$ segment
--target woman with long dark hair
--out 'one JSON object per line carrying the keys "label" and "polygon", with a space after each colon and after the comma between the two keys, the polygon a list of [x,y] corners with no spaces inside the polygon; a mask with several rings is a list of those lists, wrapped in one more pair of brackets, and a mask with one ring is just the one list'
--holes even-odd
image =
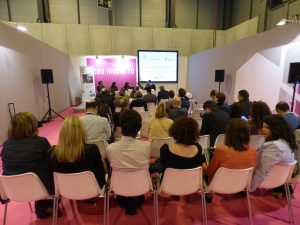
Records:
{"label": "woman with long dark hair", "polygon": [[258,163],[253,175],[251,187],[250,191],[254,191],[264,180],[268,175],[274,165],[282,163],[290,163],[294,161],[294,151],[297,147],[295,140],[295,137],[290,127],[283,117],[279,115],[272,115],[264,119],[263,127],[262,131],[266,138],[265,142],[259,150],[260,160],[259,158]]}

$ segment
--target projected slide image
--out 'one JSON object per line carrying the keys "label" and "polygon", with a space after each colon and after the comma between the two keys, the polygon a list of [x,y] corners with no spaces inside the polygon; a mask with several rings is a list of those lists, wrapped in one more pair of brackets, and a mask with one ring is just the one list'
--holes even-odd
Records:
{"label": "projected slide image", "polygon": [[149,51],[151,50],[145,51],[141,50],[138,52],[139,68],[139,81],[144,82],[150,80],[154,82],[177,82],[178,60],[178,51]]}

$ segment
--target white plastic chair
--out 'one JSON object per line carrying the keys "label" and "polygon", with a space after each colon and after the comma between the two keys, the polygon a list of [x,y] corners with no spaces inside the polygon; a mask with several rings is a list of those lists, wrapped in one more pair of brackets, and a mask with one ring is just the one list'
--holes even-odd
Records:
{"label": "white plastic chair", "polygon": [[[222,194],[232,194],[237,193],[242,191],[246,191],[247,195],[247,197],[249,216],[250,224],[252,225],[253,224],[252,217],[252,213],[249,193],[249,189],[251,182],[253,170],[253,167],[250,168],[237,170],[238,169],[230,169],[222,167],[220,167],[216,172],[214,175],[212,180],[208,187],[205,190],[206,192],[210,192]],[[207,218],[205,218],[206,222],[207,224]]]}
{"label": "white plastic chair", "polygon": [[284,164],[280,164],[274,165],[267,178],[260,184],[259,188],[268,189],[270,189],[278,187],[284,185],[285,189],[286,196],[288,208],[289,215],[291,224],[294,224],[293,210],[292,209],[291,198],[290,191],[288,185],[291,181],[291,177],[293,172],[293,170],[297,162],[297,161],[292,162],[294,163]]}
{"label": "white plastic chair", "polygon": [[209,149],[210,147],[210,135],[202,135],[200,136],[199,137],[198,144],[202,147],[202,151],[204,156],[205,156],[206,162],[209,163],[210,159]]}
{"label": "white plastic chair", "polygon": [[145,108],[143,107],[133,107],[134,110],[140,113],[141,112],[145,112]]}
{"label": "white plastic chair", "polygon": [[96,144],[98,146],[101,156],[103,160],[106,158],[107,146],[107,145],[103,140],[99,139],[99,140],[90,141],[89,144]]}
{"label": "white plastic chair", "polygon": [[206,149],[210,148],[210,135],[203,135],[199,136],[198,144],[199,143],[201,145],[202,149]]}
{"label": "white plastic chair", "polygon": [[[107,225],[109,225],[109,196],[113,193],[117,195],[128,197],[131,197],[143,195],[149,192],[153,192],[153,197],[154,205],[155,207],[155,203],[156,197],[155,199],[156,192],[153,188],[148,169],[140,170],[141,171],[127,172],[123,172],[119,170],[114,170],[113,168],[112,172],[109,189],[107,194],[106,207],[106,219]],[[154,212],[154,217],[155,215],[156,216],[155,209]],[[156,217],[155,217],[155,221],[156,221]]]}
{"label": "white plastic chair", "polygon": [[158,158],[160,155],[160,148],[165,144],[171,145],[175,142],[173,137],[161,138],[154,138],[156,137],[152,138],[151,145],[151,157],[153,157]]}
{"label": "white plastic chair", "polygon": [[139,133],[139,137],[143,138],[144,137],[148,137],[148,129],[149,123],[147,122],[142,122],[142,124],[141,129]]}
{"label": "white plastic chair", "polygon": [[249,145],[255,147],[257,149],[264,143],[265,139],[264,135],[252,135],[251,134],[250,139]]}
{"label": "white plastic chair", "polygon": [[[63,197],[71,200],[83,200],[92,198],[97,197],[104,197],[104,216],[103,214],[104,225],[106,225],[106,199],[104,190],[105,186],[102,191],[96,179],[94,174],[90,171],[86,171],[84,172],[67,174],[54,172],[55,194],[54,204],[53,217],[54,224],[57,224],[58,202],[58,197]],[[79,215],[76,203],[77,202],[73,201],[74,207],[76,212]]]}
{"label": "white plastic chair", "polygon": [[147,107],[149,115],[150,116],[151,116],[155,115],[156,107],[155,103],[147,103]]}
{"label": "white plastic chair", "polygon": [[144,111],[145,112],[139,112],[139,114],[140,114],[142,118],[142,122],[148,122],[149,120],[149,113]]}
{"label": "white plastic chair", "polygon": [[216,148],[216,147],[224,144],[225,142],[225,134],[219,134],[216,139],[215,141],[214,148]]}
{"label": "white plastic chair", "polygon": [[158,212],[158,194],[164,193],[171,195],[178,195],[182,196],[192,194],[197,192],[201,192],[201,198],[202,212],[203,220],[205,224],[206,212],[205,197],[202,180],[203,175],[202,170],[202,166],[196,168],[190,169],[181,169],[167,168],[164,173],[163,179],[158,192],[156,196],[155,207],[155,211],[157,214],[155,218],[157,219],[156,225],[158,222],[159,217]]}
{"label": "white plastic chair", "polygon": [[[0,181],[1,185],[0,190],[1,198],[5,200],[9,199],[10,200],[20,202],[29,202],[36,201],[44,199],[54,199],[48,193],[48,192],[44,185],[36,174],[29,172],[30,173],[19,174],[21,175],[0,176]],[[8,202],[6,202],[4,212],[3,225],[6,225],[7,207]]]}

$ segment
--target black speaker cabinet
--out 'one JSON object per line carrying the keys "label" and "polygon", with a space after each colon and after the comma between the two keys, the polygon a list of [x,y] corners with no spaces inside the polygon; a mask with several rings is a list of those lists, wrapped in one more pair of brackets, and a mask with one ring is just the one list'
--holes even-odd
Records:
{"label": "black speaker cabinet", "polygon": [[300,62],[293,62],[295,63],[290,63],[289,73],[288,78],[288,83],[296,83],[300,82]]}
{"label": "black speaker cabinet", "polygon": [[215,70],[215,82],[224,82],[225,70]]}
{"label": "black speaker cabinet", "polygon": [[52,69],[41,69],[41,75],[42,83],[54,83],[53,76],[53,74]]}

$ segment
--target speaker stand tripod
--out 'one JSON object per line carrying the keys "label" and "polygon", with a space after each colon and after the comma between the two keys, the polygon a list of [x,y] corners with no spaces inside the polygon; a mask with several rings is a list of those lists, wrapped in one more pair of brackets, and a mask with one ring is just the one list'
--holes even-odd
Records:
{"label": "speaker stand tripod", "polygon": [[47,91],[48,105],[48,109],[44,116],[43,117],[41,121],[44,122],[48,122],[53,119],[52,114],[52,112],[63,119],[65,118],[63,117],[58,113],[54,111],[51,107],[50,96],[49,92],[49,88],[48,83],[46,83],[47,87]]}
{"label": "speaker stand tripod", "polygon": [[291,105],[291,112],[293,112],[294,106],[295,95],[297,82],[294,82],[293,93]]}
{"label": "speaker stand tripod", "polygon": [[219,91],[220,93],[221,82],[220,80],[219,83]]}

